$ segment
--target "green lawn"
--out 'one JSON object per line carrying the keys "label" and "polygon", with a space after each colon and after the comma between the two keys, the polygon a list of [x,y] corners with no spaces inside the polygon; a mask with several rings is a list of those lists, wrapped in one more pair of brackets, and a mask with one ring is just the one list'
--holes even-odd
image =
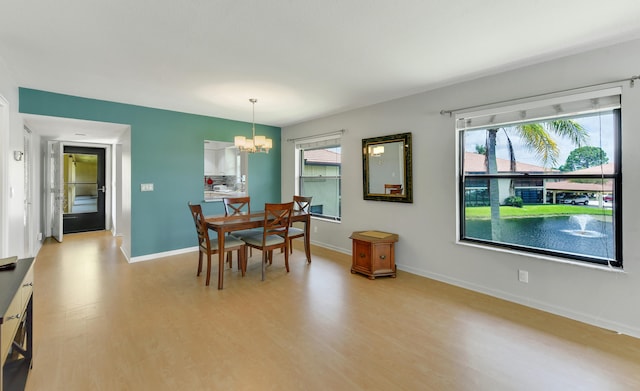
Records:
{"label": "green lawn", "polygon": [[[557,204],[549,204],[547,205],[525,205],[521,208],[508,206],[500,206],[500,215],[502,218],[535,217],[553,216],[568,215],[585,214],[597,216],[612,216],[612,208],[598,208],[592,207]],[[482,207],[465,207],[465,218],[490,219],[490,206],[484,206]]]}

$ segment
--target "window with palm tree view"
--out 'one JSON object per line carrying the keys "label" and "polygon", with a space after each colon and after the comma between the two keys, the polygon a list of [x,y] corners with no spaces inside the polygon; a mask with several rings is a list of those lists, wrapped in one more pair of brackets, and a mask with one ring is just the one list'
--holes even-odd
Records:
{"label": "window with palm tree view", "polygon": [[571,96],[457,115],[456,126],[459,133],[460,160],[459,167],[460,240],[504,248],[622,268],[621,232],[620,105],[620,89],[610,89]]}

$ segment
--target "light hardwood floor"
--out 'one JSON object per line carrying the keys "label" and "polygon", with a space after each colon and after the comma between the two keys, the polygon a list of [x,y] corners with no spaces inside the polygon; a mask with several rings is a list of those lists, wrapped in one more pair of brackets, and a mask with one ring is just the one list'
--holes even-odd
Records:
{"label": "light hardwood floor", "polygon": [[640,340],[402,272],[395,278],[370,279],[350,273],[350,257],[314,247],[313,263],[308,265],[299,246],[290,259],[291,272],[286,274],[281,253],[267,269],[266,281],[260,282],[260,252],[254,253],[244,279],[236,269],[226,268],[224,290],[204,286],[204,276],[196,277],[197,252],[128,265],[119,250],[119,241],[105,232],[65,235],[63,244],[47,241],[36,258],[34,293],[34,360],[26,390],[493,390],[640,390]]}

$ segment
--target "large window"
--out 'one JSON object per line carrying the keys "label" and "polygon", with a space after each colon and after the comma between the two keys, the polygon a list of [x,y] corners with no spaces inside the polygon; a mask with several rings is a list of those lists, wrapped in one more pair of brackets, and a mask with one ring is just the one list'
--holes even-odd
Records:
{"label": "large window", "polygon": [[621,228],[621,182],[620,152],[621,148],[620,93],[619,88],[567,96],[456,115],[456,127],[459,133],[459,192],[460,240],[480,244],[618,267],[622,267]]}
{"label": "large window", "polygon": [[296,144],[299,155],[299,195],[312,197],[311,212],[313,216],[337,221],[341,220],[341,154],[340,139],[333,137]]}

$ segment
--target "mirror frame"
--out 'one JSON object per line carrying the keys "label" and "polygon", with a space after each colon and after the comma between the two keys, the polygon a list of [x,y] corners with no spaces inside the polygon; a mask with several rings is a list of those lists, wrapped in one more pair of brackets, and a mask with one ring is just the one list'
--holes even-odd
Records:
{"label": "mirror frame", "polygon": [[[362,140],[363,176],[363,199],[368,200],[413,203],[412,186],[412,136],[410,132],[392,135],[363,139]],[[401,141],[404,145],[404,192],[401,194],[390,194],[370,193],[369,188],[370,158],[367,152],[370,147],[382,145]]]}

